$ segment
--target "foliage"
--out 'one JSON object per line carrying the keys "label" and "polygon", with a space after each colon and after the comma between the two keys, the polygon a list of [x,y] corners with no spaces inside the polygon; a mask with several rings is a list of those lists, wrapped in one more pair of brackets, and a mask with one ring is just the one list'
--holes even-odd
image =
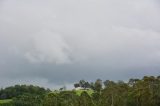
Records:
{"label": "foliage", "polygon": [[[87,81],[81,80],[78,84],[84,89],[78,90],[73,90],[67,91],[63,89],[55,92],[51,92],[48,90],[42,89],[35,87],[31,89],[28,90],[29,87],[26,86],[18,89],[15,86],[16,90],[17,91],[13,92],[12,93],[14,87],[11,87],[4,89],[1,90],[1,96],[4,97],[4,93],[7,98],[14,97],[12,100],[6,100],[6,104],[7,103],[11,103],[7,105],[2,105],[0,104],[0,106],[160,106],[160,76],[156,77],[152,76],[145,76],[141,79],[135,79],[131,78],[128,82],[118,81],[116,82],[108,80],[104,81],[104,89],[102,86],[102,80],[98,79],[93,83],[88,83],[90,87],[91,88],[87,90],[85,85]],[[1,100],[0,103],[4,102],[5,104],[5,102]],[[95,89],[91,89],[92,86]],[[15,98],[13,94],[17,94],[15,96]],[[10,93],[12,94],[7,94]]]}
{"label": "foliage", "polygon": [[17,97],[13,99],[13,102],[14,106],[41,106],[42,102],[42,97],[44,96],[36,96],[29,94],[25,95],[22,95]]}
{"label": "foliage", "polygon": [[84,91],[88,93],[87,94],[91,96],[94,92],[92,89],[87,89],[89,90],[77,90],[75,91],[78,96],[80,96]]}
{"label": "foliage", "polygon": [[12,101],[13,103],[12,99],[7,99],[5,100],[0,100],[0,106],[12,106]]}
{"label": "foliage", "polygon": [[12,99],[13,97],[17,97],[21,95],[27,94],[36,95],[42,95],[50,91],[49,89],[47,90],[41,87],[30,85],[17,85],[9,87],[8,87],[4,89],[1,89],[0,92],[0,99]]}

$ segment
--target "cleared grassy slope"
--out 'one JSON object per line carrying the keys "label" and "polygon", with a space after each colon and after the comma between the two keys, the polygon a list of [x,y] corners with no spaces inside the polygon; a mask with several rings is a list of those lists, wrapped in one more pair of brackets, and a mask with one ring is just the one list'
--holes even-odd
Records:
{"label": "cleared grassy slope", "polygon": [[6,99],[4,100],[0,100],[0,104],[4,104],[12,102],[12,99]]}
{"label": "cleared grassy slope", "polygon": [[92,90],[75,90],[76,93],[79,97],[83,91],[86,91],[88,94],[89,95],[91,96],[93,92],[94,94],[94,91]]}

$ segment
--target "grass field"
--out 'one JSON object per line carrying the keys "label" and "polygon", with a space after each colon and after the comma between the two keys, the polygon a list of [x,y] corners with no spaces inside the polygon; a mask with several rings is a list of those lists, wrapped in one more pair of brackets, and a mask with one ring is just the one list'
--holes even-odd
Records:
{"label": "grass field", "polygon": [[12,102],[12,99],[8,99],[4,100],[0,100],[0,104],[4,104]]}
{"label": "grass field", "polygon": [[79,95],[80,96],[83,91],[86,91],[88,94],[89,95],[91,96],[93,92],[94,94],[94,91],[92,90],[76,90],[77,95]]}

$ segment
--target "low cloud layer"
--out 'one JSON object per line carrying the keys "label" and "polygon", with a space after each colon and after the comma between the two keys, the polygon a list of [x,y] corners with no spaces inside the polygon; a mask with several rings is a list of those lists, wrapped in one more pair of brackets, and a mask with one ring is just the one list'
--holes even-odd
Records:
{"label": "low cloud layer", "polygon": [[42,85],[54,85],[61,84],[60,85],[72,83],[81,79],[94,80],[98,78],[118,80],[119,79],[125,80],[131,77],[140,77],[144,75],[156,75],[160,74],[160,69],[159,65],[160,61],[160,20],[159,22],[160,16],[159,12],[160,10],[160,2],[157,0],[102,0],[57,0],[34,0],[21,1],[15,0],[2,0],[0,3],[0,43],[1,41],[0,50],[0,80],[7,80],[8,84],[1,82],[0,86],[4,86],[17,83],[33,83],[42,80],[42,81],[35,84]]}

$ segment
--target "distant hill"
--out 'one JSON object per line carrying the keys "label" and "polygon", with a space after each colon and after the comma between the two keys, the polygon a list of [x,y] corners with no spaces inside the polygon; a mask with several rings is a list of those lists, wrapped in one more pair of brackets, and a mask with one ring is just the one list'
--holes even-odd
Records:
{"label": "distant hill", "polygon": [[48,88],[47,90],[42,87],[30,85],[14,85],[16,86],[11,86],[4,89],[1,89],[0,92],[0,99],[12,99],[13,97],[17,97],[21,95],[27,94],[36,95],[43,95],[50,91]]}

